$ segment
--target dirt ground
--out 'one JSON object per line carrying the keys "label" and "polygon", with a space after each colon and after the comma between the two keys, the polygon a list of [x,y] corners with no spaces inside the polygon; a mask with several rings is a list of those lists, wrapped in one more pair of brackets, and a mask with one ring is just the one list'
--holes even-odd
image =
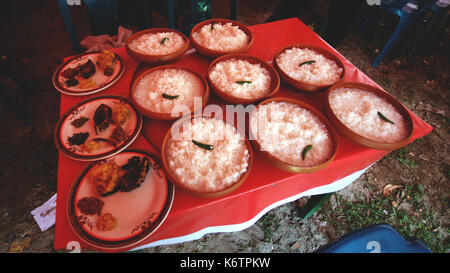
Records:
{"label": "dirt ground", "polygon": [[[398,57],[385,61],[378,69],[370,66],[395,26],[394,18],[386,18],[375,25],[375,31],[359,36],[350,32],[337,48],[340,53],[434,128],[432,133],[399,150],[393,152],[376,163],[354,183],[333,195],[320,210],[306,220],[299,217],[298,212],[304,202],[300,200],[281,206],[270,211],[251,227],[240,232],[209,234],[198,240],[179,244],[149,248],[145,252],[312,252],[346,233],[368,225],[384,222],[392,225],[406,237],[416,237],[422,240],[435,252],[449,252],[449,182],[450,174],[449,141],[450,112],[449,101],[449,43],[450,31],[448,27],[428,39],[427,47],[421,48],[412,56],[405,56],[403,51]],[[10,104],[0,101],[0,121],[3,126],[0,136],[0,252],[53,252],[54,227],[42,233],[30,213],[56,193],[57,152],[52,139],[53,131],[59,116],[59,94],[51,85],[51,74],[65,56],[74,54],[55,1],[30,1],[7,1],[1,15],[0,34],[4,41],[0,46],[2,70],[0,80],[18,98],[34,120],[27,124],[13,112]],[[264,23],[281,1],[244,1],[240,1],[238,20],[249,25]],[[329,1],[321,0],[298,12],[298,17],[316,31],[320,30]],[[73,21],[81,38],[90,34],[90,28],[83,8],[72,8]],[[213,17],[229,17],[227,1],[214,1]],[[163,16],[155,14],[155,26],[167,24]],[[388,184],[401,186],[390,192],[383,192]]]}

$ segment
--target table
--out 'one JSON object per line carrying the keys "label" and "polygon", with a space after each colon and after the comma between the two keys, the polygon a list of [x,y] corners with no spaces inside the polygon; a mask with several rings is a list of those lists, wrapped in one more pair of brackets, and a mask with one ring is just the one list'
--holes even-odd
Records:
{"label": "table", "polygon": [[[165,221],[159,229],[134,249],[138,249],[160,245],[177,243],[198,239],[207,233],[239,231],[252,225],[269,210],[304,196],[334,192],[345,187],[357,179],[369,167],[390,152],[366,148],[338,134],[340,148],[334,161],[324,169],[316,173],[304,174],[293,174],[277,169],[255,151],[254,162],[248,178],[238,190],[227,196],[213,199],[207,199],[193,196],[180,190],[176,189],[172,208]],[[270,63],[277,50],[288,45],[298,43],[316,45],[335,53],[342,61],[346,69],[345,81],[357,81],[380,87],[331,47],[298,19],[293,18],[249,27],[254,36],[254,45],[248,53]],[[71,160],[60,153],[58,165],[57,204],[55,239],[54,244],[55,249],[65,249],[69,242],[78,241],[82,247],[86,247],[72,230],[67,217],[67,200],[70,186],[87,163]],[[141,135],[129,148],[142,148],[158,154],[163,137],[170,127],[171,122],[145,119]],[[113,50],[123,58],[126,66],[124,76],[112,86],[98,95],[117,94],[129,97],[129,88],[133,78],[145,68],[129,56],[123,47]],[[296,91],[282,81],[279,92],[275,97],[293,97],[304,101],[322,110],[321,98],[324,92],[310,93]],[[191,49],[174,64],[189,66],[205,76],[210,60]],[[414,126],[411,142],[431,132],[433,128],[410,111]],[[73,105],[92,96],[76,97],[61,95],[61,115]],[[224,104],[213,95],[209,103]]]}

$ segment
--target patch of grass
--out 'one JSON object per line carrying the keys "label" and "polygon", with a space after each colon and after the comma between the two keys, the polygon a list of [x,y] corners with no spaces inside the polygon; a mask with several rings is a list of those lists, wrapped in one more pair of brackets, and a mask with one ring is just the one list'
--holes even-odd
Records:
{"label": "patch of grass", "polygon": [[406,149],[405,147],[402,148],[397,150],[392,153],[392,156],[398,161],[409,167],[411,169],[415,168],[417,164],[416,163],[413,159],[409,157],[409,153]]}
{"label": "patch of grass", "polygon": [[447,179],[450,179],[450,164],[444,163],[444,172],[446,176]]}
{"label": "patch of grass", "polygon": [[446,131],[447,130],[450,128],[450,117],[446,117],[448,116],[444,117],[444,119],[445,119],[443,123],[444,123],[444,127]]}
{"label": "patch of grass", "polygon": [[184,246],[182,245],[178,247],[177,247],[176,251],[177,253],[181,253],[185,252]]}
{"label": "patch of grass", "polygon": [[[335,229],[338,236],[375,224],[385,223],[390,225],[396,229],[405,239],[413,238],[417,238],[423,241],[433,252],[442,253],[446,253],[450,251],[450,246],[448,238],[441,238],[444,236],[436,230],[439,226],[438,220],[433,212],[425,207],[422,201],[424,194],[424,189],[422,185],[418,184],[409,185],[404,188],[404,194],[397,193],[391,196],[384,197],[381,193],[372,196],[371,200],[368,202],[362,199],[354,202],[348,201],[339,195],[335,195],[337,205],[332,207],[331,202],[327,202],[320,211],[326,221]],[[399,204],[402,202],[408,202],[413,207],[413,213],[407,211],[394,206],[393,201]]]}
{"label": "patch of grass", "polygon": [[251,246],[250,245],[249,246],[247,241],[247,244],[242,243],[244,242],[238,242],[239,250],[243,252],[247,252],[251,250]]}
{"label": "patch of grass", "polygon": [[264,231],[264,241],[268,243],[273,243],[274,241],[275,235],[276,229],[277,231],[280,226],[280,221],[276,215],[271,213],[267,213],[269,214],[264,215],[260,221],[261,224]]}

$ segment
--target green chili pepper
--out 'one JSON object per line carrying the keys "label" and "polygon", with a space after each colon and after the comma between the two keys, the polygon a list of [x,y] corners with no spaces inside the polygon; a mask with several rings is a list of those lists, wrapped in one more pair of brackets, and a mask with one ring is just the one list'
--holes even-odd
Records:
{"label": "green chili pepper", "polygon": [[252,83],[252,81],[236,81],[236,83],[241,85],[247,83]]}
{"label": "green chili pepper", "polygon": [[307,153],[312,149],[312,145],[308,145],[303,149],[302,154],[302,159],[305,160],[306,156]]}
{"label": "green chili pepper", "polygon": [[178,95],[172,95],[174,96],[163,93],[162,96],[163,97],[167,99],[168,99],[172,100],[177,98],[180,96]]}
{"label": "green chili pepper", "polygon": [[170,39],[166,37],[164,37],[161,41],[160,43],[163,45],[164,45],[165,41]]}
{"label": "green chili pepper", "polygon": [[380,118],[385,121],[390,123],[394,124],[396,123],[390,120],[386,117],[380,112],[378,111],[377,113]]}
{"label": "green chili pepper", "polygon": [[194,140],[192,140],[193,143],[198,146],[204,149],[208,150],[212,150],[214,149],[213,145],[205,144],[198,142]]}
{"label": "green chili pepper", "polygon": [[299,68],[300,67],[307,64],[312,64],[316,62],[315,60],[309,60],[311,61],[306,61],[299,64]]}

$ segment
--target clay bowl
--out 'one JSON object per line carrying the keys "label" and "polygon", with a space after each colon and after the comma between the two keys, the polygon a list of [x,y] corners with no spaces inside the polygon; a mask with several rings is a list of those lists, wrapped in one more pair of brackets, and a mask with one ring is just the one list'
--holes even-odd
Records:
{"label": "clay bowl", "polygon": [[[395,98],[388,93],[381,89],[370,85],[356,82],[341,82],[334,85],[327,90],[325,94],[323,103],[326,114],[336,128],[341,134],[358,143],[369,148],[381,150],[394,150],[402,147],[408,144],[411,140],[413,128],[413,123],[410,115],[404,106]],[[355,132],[350,129],[336,117],[330,105],[329,98],[332,91],[342,87],[361,89],[372,93],[384,99],[389,103],[396,108],[396,109],[404,118],[408,132],[406,138],[398,142],[394,143],[382,142],[370,139]]]}
{"label": "clay bowl", "polygon": [[[151,64],[159,64],[171,62],[176,60],[182,56],[186,52],[190,45],[190,40],[182,33],[176,30],[167,28],[152,28],[137,32],[128,38],[126,45],[126,50],[129,55],[140,62]],[[158,33],[161,32],[174,32],[178,34],[182,37],[185,42],[184,46],[175,52],[163,55],[155,55],[145,54],[132,50],[129,46],[130,42],[140,36],[144,34],[151,33]]]}
{"label": "clay bowl", "polygon": [[194,108],[196,105],[189,110],[193,113],[204,108],[209,98],[209,87],[205,79],[199,73],[192,69],[187,67],[176,65],[164,65],[152,68],[144,72],[135,79],[132,83],[130,90],[130,99],[133,105],[146,117],[155,119],[160,120],[174,120],[179,118],[183,116],[183,113],[181,113],[177,116],[172,116],[170,112],[158,112],[151,109],[144,107],[140,102],[135,99],[134,95],[137,83],[145,76],[157,70],[160,70],[172,68],[182,69],[192,73],[198,77],[202,82],[204,87],[203,91],[201,108],[199,107]]}
{"label": "clay bowl", "polygon": [[[319,165],[307,167],[293,165],[290,163],[285,162],[276,157],[270,153],[261,149],[261,145],[255,138],[250,125],[249,131],[250,141],[253,146],[255,150],[259,151],[268,161],[278,168],[288,172],[295,173],[309,173],[316,172],[324,168],[330,164],[334,159],[337,153],[338,149],[338,141],[337,134],[334,127],[326,117],[318,110],[306,103],[296,99],[289,98],[277,97],[278,98],[273,98],[262,101],[257,107],[274,101],[277,102],[285,102],[295,104],[303,108],[308,110],[317,117],[326,127],[332,140],[333,144],[333,149],[332,154],[329,159],[325,162]],[[255,108],[253,111],[257,110]]]}
{"label": "clay bowl", "polygon": [[296,47],[297,48],[303,49],[305,48],[313,50],[323,55],[328,59],[335,61],[338,66],[343,69],[340,79],[341,81],[344,77],[345,73],[345,68],[341,60],[332,53],[320,47],[311,45],[305,45],[298,44],[294,45],[290,45],[285,47],[281,49],[274,55],[273,64],[282,79],[295,88],[303,91],[312,92],[316,92],[325,89],[333,84],[326,84],[320,85],[312,84],[300,81],[295,79],[291,77],[282,70],[279,65],[277,61],[279,55],[286,50]]}
{"label": "clay bowl", "polygon": [[[190,117],[184,118],[179,120],[175,122],[165,136],[163,140],[161,151],[161,163],[169,180],[180,189],[188,193],[199,197],[206,198],[216,198],[228,195],[238,189],[244,182],[247,178],[250,172],[253,160],[253,152],[252,147],[246,136],[245,141],[247,148],[249,152],[249,159],[248,168],[246,172],[242,174],[238,181],[229,187],[219,191],[208,192],[200,191],[190,188],[185,185],[174,175],[172,170],[168,167],[168,163],[166,155],[167,143],[168,139],[172,136],[172,129],[182,125],[186,121],[191,120],[196,117],[198,117],[201,115],[191,115]],[[241,130],[237,129],[244,136],[246,135]]]}
{"label": "clay bowl", "polygon": [[[212,61],[208,69],[207,76],[207,80],[211,87],[218,96],[224,100],[236,104],[249,104],[254,103],[260,101],[265,98],[273,96],[279,89],[280,83],[280,79],[277,73],[273,67],[269,64],[255,57],[249,55],[241,54],[229,54],[220,57]],[[216,64],[233,58],[247,61],[252,64],[259,64],[263,67],[269,72],[271,80],[269,91],[265,96],[257,98],[245,98],[237,97],[233,95],[222,90],[214,84],[210,77],[210,72]]]}
{"label": "clay bowl", "polygon": [[[192,44],[195,48],[198,51],[202,54],[208,57],[213,57],[213,58],[228,54],[244,53],[248,51],[251,47],[253,43],[253,35],[249,29],[243,24],[236,21],[231,20],[227,19],[221,19],[215,18],[217,19],[211,19],[203,21],[194,26],[191,31],[190,36]],[[202,27],[207,24],[211,24],[213,23],[218,23],[223,24],[228,23],[232,23],[232,25],[237,26],[247,35],[249,36],[249,40],[246,46],[241,48],[232,50],[224,51],[213,50],[206,47],[200,44],[194,40],[192,35]]]}

